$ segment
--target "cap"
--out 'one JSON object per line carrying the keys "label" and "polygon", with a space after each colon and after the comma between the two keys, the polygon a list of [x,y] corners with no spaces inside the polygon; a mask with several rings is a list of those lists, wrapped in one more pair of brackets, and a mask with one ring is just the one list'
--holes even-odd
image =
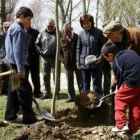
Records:
{"label": "cap", "polygon": [[109,23],[104,27],[103,32],[105,34],[112,34],[116,32],[124,29],[122,25],[119,21],[110,21],[110,23]]}
{"label": "cap", "polygon": [[3,27],[10,27],[11,23],[12,22],[7,21],[3,23]]}

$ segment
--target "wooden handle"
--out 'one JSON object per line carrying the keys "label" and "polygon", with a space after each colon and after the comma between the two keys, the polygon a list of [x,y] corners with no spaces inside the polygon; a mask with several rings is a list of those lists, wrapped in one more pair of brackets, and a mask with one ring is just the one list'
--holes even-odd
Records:
{"label": "wooden handle", "polygon": [[14,72],[14,70],[10,70],[2,73],[0,73],[0,77],[5,76],[12,75]]}

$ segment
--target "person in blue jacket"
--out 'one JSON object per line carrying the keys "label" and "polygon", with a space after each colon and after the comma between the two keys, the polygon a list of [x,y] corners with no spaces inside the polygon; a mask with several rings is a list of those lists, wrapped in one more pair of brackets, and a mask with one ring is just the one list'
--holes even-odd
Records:
{"label": "person in blue jacket", "polygon": [[80,33],[78,39],[76,54],[76,64],[78,69],[81,69],[82,73],[83,81],[83,91],[85,92],[90,90],[90,86],[91,78],[92,76],[93,86],[93,90],[101,95],[102,95],[102,68],[101,70],[102,64],[100,63],[96,64],[92,64],[86,65],[85,62],[85,58],[90,55],[94,55],[97,57],[99,57],[101,53],[101,49],[102,47],[106,42],[106,40],[103,34],[102,30],[98,29],[99,28],[94,27],[94,19],[92,15],[88,14],[85,14],[80,17],[80,22],[81,26],[83,29]]}
{"label": "person in blue jacket", "polygon": [[[131,50],[126,50],[120,51],[118,47],[113,43],[106,43],[103,47],[101,51],[105,59],[111,63],[112,63],[112,67],[115,77],[117,80],[117,89],[118,89],[115,96],[115,115],[116,127],[112,128],[112,131],[115,132],[120,132],[120,134],[127,133],[131,134],[130,135],[130,137],[134,138],[135,137],[134,134],[138,131],[139,127],[140,117],[140,58],[138,54],[135,51]],[[129,108],[129,118],[126,117],[126,109]]]}
{"label": "person in blue jacket", "polygon": [[[30,24],[31,24],[31,19],[33,18],[33,14],[31,10],[27,7],[20,7],[16,14],[16,16],[17,20],[12,24],[8,30],[5,41],[6,54],[6,58],[12,66],[17,72],[20,78],[20,86],[17,90],[13,91],[9,91],[8,96],[5,114],[4,119],[4,123],[7,123],[21,121],[22,119],[23,124],[28,125],[33,125],[37,124],[37,119],[34,112],[33,113],[32,104],[32,93],[31,86],[28,80],[27,72],[28,62],[27,63],[28,55],[28,42],[29,44],[27,33],[24,28],[25,27]],[[23,118],[19,118],[17,114],[20,108],[20,106],[23,112]],[[12,81],[10,80],[9,80],[10,82]]]}

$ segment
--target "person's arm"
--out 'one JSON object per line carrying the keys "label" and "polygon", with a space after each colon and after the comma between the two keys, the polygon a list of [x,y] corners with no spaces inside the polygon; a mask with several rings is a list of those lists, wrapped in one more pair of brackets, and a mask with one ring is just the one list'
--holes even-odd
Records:
{"label": "person's arm", "polygon": [[16,62],[17,70],[19,74],[20,77],[23,78],[25,77],[25,70],[23,62],[24,61],[24,57],[25,53],[24,55],[24,49],[26,45],[25,42],[25,38],[24,40],[25,37],[21,31],[17,32],[13,37],[13,43],[12,41],[13,45],[13,54]]}
{"label": "person's arm", "polygon": [[81,39],[79,35],[78,40],[76,50],[76,64],[78,69],[81,69],[80,63],[80,59],[81,47]]}
{"label": "person's arm", "polygon": [[37,51],[40,55],[43,55],[43,52],[41,48],[41,41],[40,41],[42,36],[41,33],[39,33],[35,42],[35,46]]}

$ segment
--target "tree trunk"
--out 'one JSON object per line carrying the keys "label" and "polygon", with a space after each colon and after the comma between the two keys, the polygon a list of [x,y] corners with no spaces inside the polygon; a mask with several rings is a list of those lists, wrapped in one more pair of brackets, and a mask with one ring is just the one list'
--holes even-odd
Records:
{"label": "tree trunk", "polygon": [[52,100],[51,113],[53,116],[55,113],[55,103],[56,99],[55,96],[56,98],[56,93],[58,88],[57,88],[59,85],[58,86],[59,82],[58,84],[59,75],[60,69],[59,71],[60,67],[60,62],[59,58],[60,48],[60,34],[59,30],[58,15],[58,0],[56,0],[55,14],[56,22],[56,29],[57,43],[56,55],[55,70],[55,84],[53,96]]}

